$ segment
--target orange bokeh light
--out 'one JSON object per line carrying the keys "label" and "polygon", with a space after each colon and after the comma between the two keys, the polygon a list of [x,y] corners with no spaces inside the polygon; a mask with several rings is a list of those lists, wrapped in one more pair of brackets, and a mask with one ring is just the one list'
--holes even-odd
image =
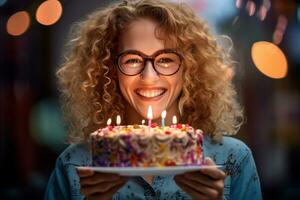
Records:
{"label": "orange bokeh light", "polygon": [[62,14],[62,7],[61,3],[57,0],[48,0],[44,2],[38,7],[38,8],[36,12],[36,19],[40,24],[47,25],[51,25],[57,22],[60,18]]}
{"label": "orange bokeh light", "polygon": [[21,35],[26,32],[29,27],[30,23],[30,19],[29,14],[25,11],[20,11],[10,16],[7,22],[6,27],[7,31],[10,35],[17,36]]}
{"label": "orange bokeh light", "polygon": [[279,48],[279,47],[272,43],[264,41],[260,41],[253,44],[251,51],[251,53],[252,59],[258,70],[268,77],[276,79],[284,78],[287,74],[288,68],[287,60],[284,54]]}

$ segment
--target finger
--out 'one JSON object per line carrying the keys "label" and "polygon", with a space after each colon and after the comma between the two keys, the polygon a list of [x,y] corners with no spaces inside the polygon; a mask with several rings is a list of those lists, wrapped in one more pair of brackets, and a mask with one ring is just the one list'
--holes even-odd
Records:
{"label": "finger", "polygon": [[[216,167],[212,167],[210,168],[206,168],[200,169],[200,172],[209,176],[215,179],[224,179],[226,176],[225,172],[224,172]],[[205,160],[205,164],[208,166],[215,166],[215,164],[213,160],[209,157],[206,157]]]}
{"label": "finger", "polygon": [[196,191],[212,199],[217,199],[215,198],[219,197],[222,192],[216,189],[217,188],[212,188],[195,181],[190,180],[185,178],[181,179],[178,181],[180,182],[191,188]]}
{"label": "finger", "polygon": [[112,196],[123,186],[125,186],[123,185],[127,182],[120,184],[113,187],[104,195],[103,199],[111,199]]}
{"label": "finger", "polygon": [[90,169],[76,168],[77,173],[79,177],[87,177],[91,176],[96,172],[94,170]]}
{"label": "finger", "polygon": [[227,178],[226,177],[225,171],[224,173],[222,170],[221,170],[217,168],[208,168],[204,169],[201,169],[200,172],[201,173],[210,177],[216,180],[223,179]]}
{"label": "finger", "polygon": [[187,185],[182,182],[177,182],[176,180],[176,184],[184,191],[190,196],[194,199],[208,200],[208,198],[203,194],[198,192],[191,188]]}
{"label": "finger", "polygon": [[[193,181],[187,179],[183,176],[176,176],[174,179],[176,183],[180,184],[184,184],[186,186],[190,186],[188,187],[193,188],[193,190],[197,191],[198,192],[202,193],[201,191],[197,189],[197,188],[200,183],[196,183]],[[188,180],[189,181],[195,184],[196,187],[192,187],[187,184]]]}
{"label": "finger", "polygon": [[199,182],[212,188],[217,188],[219,190],[223,190],[224,186],[224,179],[225,177],[220,179],[216,179],[212,178],[211,177],[198,172],[191,172],[189,173],[185,173],[184,176],[186,178],[194,181]]}
{"label": "finger", "polygon": [[100,173],[96,173],[92,176],[80,178],[80,183],[82,186],[85,185],[93,185],[98,183],[107,182],[115,181],[121,178],[122,177],[116,174]]}
{"label": "finger", "polygon": [[92,185],[105,182],[117,181],[118,180],[122,177],[116,174],[100,173],[96,173],[92,176],[80,178],[80,182],[81,186],[88,185]]}
{"label": "finger", "polygon": [[198,172],[193,172],[191,173],[186,173],[184,174],[184,178],[186,178],[192,181],[200,182],[200,183],[209,187],[215,188],[215,184],[216,180],[211,178],[206,175],[202,174]]}
{"label": "finger", "polygon": [[192,172],[190,173],[186,173],[184,174],[184,178],[185,178],[192,181],[198,182],[202,184],[207,186],[208,187],[215,189],[218,191],[222,192],[224,189],[224,179],[222,179],[216,180],[209,177],[200,173],[196,172]]}
{"label": "finger", "polygon": [[101,183],[93,185],[89,185],[81,187],[81,193],[85,196],[90,196],[94,194],[101,193],[107,193],[110,189],[115,187],[116,186],[123,185],[128,180],[125,178],[123,178],[115,182],[111,182]]}
{"label": "finger", "polygon": [[97,200],[101,199],[102,200],[107,200],[105,199],[109,200],[113,198],[112,197],[114,194],[115,193],[124,185],[124,183],[120,183],[122,184],[116,185],[113,187],[108,191],[104,194],[105,193],[95,193],[91,195],[87,196],[87,200]]}
{"label": "finger", "polygon": [[122,180],[121,179],[116,182],[109,182],[92,185],[84,186],[81,189],[81,193],[85,195],[85,196],[89,196],[93,194],[100,193],[105,193],[113,187],[120,184],[124,184],[126,182],[124,178],[124,180]]}
{"label": "finger", "polygon": [[209,157],[205,157],[204,163],[207,165],[215,165],[215,163],[212,158]]}

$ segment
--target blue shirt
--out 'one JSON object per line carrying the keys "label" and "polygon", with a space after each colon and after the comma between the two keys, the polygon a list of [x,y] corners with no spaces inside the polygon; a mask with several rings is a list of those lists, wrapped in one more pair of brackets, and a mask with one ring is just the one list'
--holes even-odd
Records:
{"label": "blue shirt", "polygon": [[[237,139],[224,136],[220,142],[216,143],[212,142],[210,138],[206,136],[204,137],[203,148],[204,156],[208,156],[212,158],[217,165],[224,165],[224,170],[226,174],[223,199],[230,200],[253,200],[262,199],[259,179],[251,151],[244,143]],[[80,185],[79,178],[76,172],[76,166],[88,166],[91,162],[91,154],[86,144],[76,144],[74,145],[70,145],[57,159],[55,168],[49,180],[45,196],[45,199],[53,200],[68,199],[77,200],[85,198],[80,194]],[[171,199],[186,200],[190,200],[191,197],[178,187],[173,179],[173,176],[154,176],[152,185],[148,184],[142,177],[131,177],[128,182],[113,195],[113,200],[125,199],[132,200],[152,200],[156,199],[167,200]]]}

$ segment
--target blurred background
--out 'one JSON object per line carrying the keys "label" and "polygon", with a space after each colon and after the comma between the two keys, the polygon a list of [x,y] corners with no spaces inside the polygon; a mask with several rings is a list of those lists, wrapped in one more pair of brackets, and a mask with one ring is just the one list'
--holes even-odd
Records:
{"label": "blurred background", "polygon": [[[300,199],[300,98],[299,94],[300,56],[300,1],[296,0],[180,0],[191,5],[200,16],[207,20],[212,29],[212,33],[218,37],[218,41],[225,48],[231,49],[232,45],[220,35],[228,35],[233,41],[232,55],[236,61],[234,82],[247,117],[247,121],[237,136],[245,142],[252,150],[257,166],[261,181],[262,191],[264,199]],[[56,158],[67,145],[64,141],[66,130],[60,109],[59,96],[56,83],[55,72],[62,61],[66,52],[65,45],[68,40],[71,25],[85,18],[87,14],[114,1],[104,0],[91,0],[87,1],[75,0],[38,0],[0,0],[0,58],[1,62],[0,73],[0,123],[1,127],[0,138],[0,199],[42,199],[49,176],[54,167]],[[232,71],[228,67],[228,78],[232,77]]]}

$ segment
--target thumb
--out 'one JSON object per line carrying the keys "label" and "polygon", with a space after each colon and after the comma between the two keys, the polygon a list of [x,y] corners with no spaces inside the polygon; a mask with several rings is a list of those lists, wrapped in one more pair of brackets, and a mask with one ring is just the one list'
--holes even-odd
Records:
{"label": "thumb", "polygon": [[209,157],[205,157],[204,163],[207,165],[215,165],[215,162]]}

